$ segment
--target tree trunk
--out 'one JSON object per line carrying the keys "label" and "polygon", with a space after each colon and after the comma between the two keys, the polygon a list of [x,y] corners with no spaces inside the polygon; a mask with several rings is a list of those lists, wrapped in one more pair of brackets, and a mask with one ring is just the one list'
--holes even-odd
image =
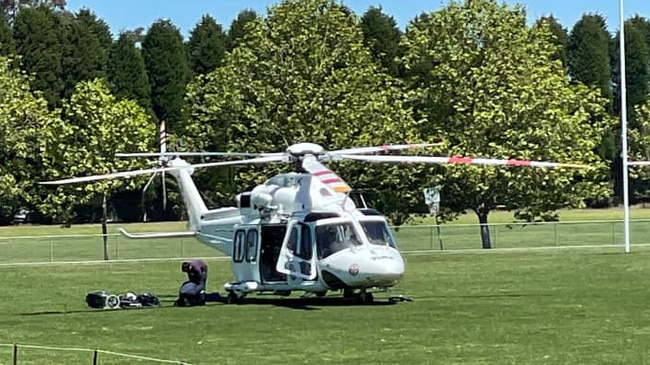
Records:
{"label": "tree trunk", "polygon": [[108,241],[107,230],[107,195],[108,194],[104,193],[102,199],[102,217],[101,221],[102,229],[103,247],[104,255],[104,260],[109,260],[108,246],[107,241]]}
{"label": "tree trunk", "polygon": [[482,243],[482,248],[487,249],[491,249],[491,241],[488,223],[488,212],[483,211],[479,209],[477,212],[478,217],[480,226],[480,231]]}

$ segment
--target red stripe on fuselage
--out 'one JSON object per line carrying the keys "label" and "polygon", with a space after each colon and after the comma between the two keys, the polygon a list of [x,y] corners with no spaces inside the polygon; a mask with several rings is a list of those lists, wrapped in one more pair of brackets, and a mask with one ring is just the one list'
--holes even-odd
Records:
{"label": "red stripe on fuselage", "polygon": [[323,183],[328,184],[339,182],[343,182],[343,180],[339,178],[329,178],[331,179],[326,179],[322,180]]}
{"label": "red stripe on fuselage", "polygon": [[317,171],[312,173],[312,175],[316,176],[320,176],[328,174],[333,174],[333,172],[329,170],[320,170],[322,171]]}

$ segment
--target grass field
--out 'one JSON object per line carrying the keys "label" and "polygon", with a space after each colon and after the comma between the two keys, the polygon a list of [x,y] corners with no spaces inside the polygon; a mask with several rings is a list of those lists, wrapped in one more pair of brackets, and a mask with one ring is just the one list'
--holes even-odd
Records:
{"label": "grass field", "polygon": [[[392,305],[353,306],[329,298],[317,303],[297,298],[252,297],[245,305],[214,304],[197,308],[172,308],[170,303],[182,278],[177,262],[143,263],[118,263],[41,267],[1,268],[0,342],[92,348],[185,361],[195,364],[277,364],[281,363],[384,364],[404,363],[421,364],[597,364],[609,363],[642,364],[650,362],[650,315],[647,279],[650,274],[650,251],[641,248],[629,255],[611,249],[539,252],[439,253],[407,256],[407,275],[397,290],[414,297],[414,301]],[[119,292],[151,290],[165,300],[163,309],[93,311],[85,308],[85,292],[96,289]],[[20,364],[90,364],[90,354],[71,352],[50,352],[29,349],[20,351]],[[231,277],[226,261],[209,261],[211,272],[210,285],[214,290]],[[123,364],[135,361],[101,354],[99,364]],[[10,364],[10,348],[0,348],[0,364]]]}
{"label": "grass field", "polygon": [[[200,364],[277,364],[281,363],[382,364],[406,363],[421,364],[644,364],[650,362],[650,292],[645,281],[650,275],[650,248],[638,246],[628,255],[618,247],[532,251],[487,250],[472,253],[453,251],[407,254],[407,274],[396,290],[414,297],[414,301],[392,305],[354,306],[332,297],[317,301],[301,299],[298,292],[291,297],[253,296],[243,305],[214,304],[197,308],[174,308],[170,306],[181,282],[180,261],[146,262],[115,262],[37,266],[0,266],[0,342],[62,347],[93,348]],[[0,262],[32,258],[45,243],[2,244],[11,237],[62,234],[97,234],[98,226],[68,228],[27,226],[0,228]],[[87,309],[83,297],[91,290],[154,292],[163,300],[163,309],[98,311]],[[180,252],[179,243],[163,240],[158,243],[138,241],[137,245],[120,248],[132,256],[185,257],[215,253],[188,239]],[[90,353],[20,349],[18,364],[91,364]],[[607,229],[598,234],[601,225],[577,225],[563,234],[568,243],[578,245],[610,239]],[[210,259],[209,290],[221,291],[223,283],[232,279],[229,261]],[[551,230],[514,230],[504,244],[528,240],[531,248],[548,239]],[[622,210],[573,211],[562,220],[605,220],[622,218]],[[54,251],[71,259],[84,259],[101,251],[94,247],[69,243]],[[183,230],[183,223],[132,225],[132,231]],[[131,364],[139,361],[101,354],[99,364]],[[418,231],[401,229],[398,233],[407,247],[418,240]],[[11,348],[0,346],[0,364],[11,364]],[[632,219],[650,219],[647,210],[633,209]],[[646,234],[644,223],[633,224],[633,235],[640,237]],[[507,215],[495,214],[493,222],[509,222]]]}

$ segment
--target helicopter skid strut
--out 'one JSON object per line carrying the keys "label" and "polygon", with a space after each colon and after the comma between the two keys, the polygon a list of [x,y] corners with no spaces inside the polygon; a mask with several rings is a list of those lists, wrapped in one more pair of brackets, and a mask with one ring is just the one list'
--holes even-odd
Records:
{"label": "helicopter skid strut", "polygon": [[[408,302],[414,301],[413,300],[412,296],[406,296],[402,294],[393,294],[388,297],[388,301],[391,303]],[[362,295],[361,302],[368,303],[372,302],[372,293],[366,291],[366,289],[362,289],[357,295]],[[378,288],[378,292],[385,292],[390,293],[393,291],[389,288]],[[371,300],[367,302],[367,295],[370,295]],[[345,291],[344,296],[345,298]]]}

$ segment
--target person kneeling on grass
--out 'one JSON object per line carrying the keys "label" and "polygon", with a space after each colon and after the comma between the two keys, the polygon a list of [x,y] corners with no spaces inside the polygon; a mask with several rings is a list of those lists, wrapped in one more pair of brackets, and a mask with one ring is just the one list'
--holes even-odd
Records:
{"label": "person kneeling on grass", "polygon": [[182,263],[181,268],[182,272],[187,273],[188,279],[181,286],[179,290],[179,297],[175,303],[175,306],[191,306],[204,305],[206,301],[205,292],[208,274],[208,267],[204,261],[200,260],[190,260]]}

